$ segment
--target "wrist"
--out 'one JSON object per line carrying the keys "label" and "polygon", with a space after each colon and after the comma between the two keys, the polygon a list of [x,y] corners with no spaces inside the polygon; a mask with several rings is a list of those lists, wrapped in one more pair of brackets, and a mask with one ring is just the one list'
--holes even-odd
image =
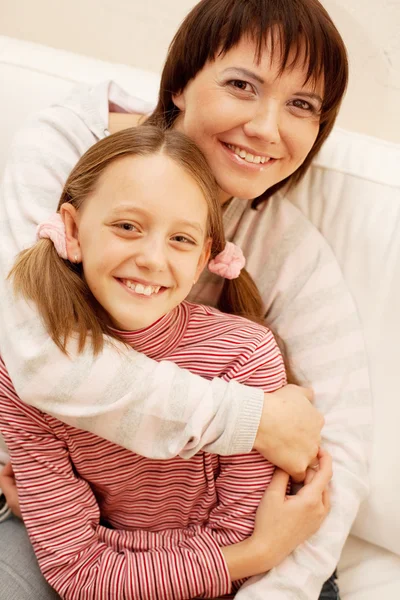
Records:
{"label": "wrist", "polygon": [[264,393],[264,400],[259,424],[254,443],[254,449],[264,456],[267,451],[269,432],[267,431],[268,417],[269,406],[266,406],[270,403],[272,394],[268,393]]}
{"label": "wrist", "polygon": [[230,575],[231,581],[246,578],[264,573],[272,568],[275,564],[273,557],[273,552],[267,543],[253,535],[239,543],[220,548],[224,558]]}

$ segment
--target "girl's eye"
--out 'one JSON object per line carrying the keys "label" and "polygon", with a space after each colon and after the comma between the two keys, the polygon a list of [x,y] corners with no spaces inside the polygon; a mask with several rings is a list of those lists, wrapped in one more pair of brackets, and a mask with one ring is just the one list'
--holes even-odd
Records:
{"label": "girl's eye", "polygon": [[194,240],[183,235],[177,235],[173,237],[172,240],[176,242],[186,244],[195,245],[195,244]]}
{"label": "girl's eye", "polygon": [[137,231],[137,227],[132,223],[126,222],[121,222],[123,223],[117,223],[115,226],[123,231],[130,232]]}

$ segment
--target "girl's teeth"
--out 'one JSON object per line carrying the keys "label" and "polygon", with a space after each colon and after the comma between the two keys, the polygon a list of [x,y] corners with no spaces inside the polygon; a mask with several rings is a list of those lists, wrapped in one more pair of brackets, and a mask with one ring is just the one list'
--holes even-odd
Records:
{"label": "girl's teeth", "polygon": [[157,294],[159,291],[161,286],[144,286],[143,284],[139,283],[135,284],[133,281],[129,280],[124,280],[124,281],[128,288],[129,288],[136,292],[137,294],[149,296],[153,294]]}
{"label": "girl's teeth", "polygon": [[247,152],[239,147],[235,147],[229,144],[227,144],[228,148],[232,150],[236,155],[243,159],[247,162],[257,164],[264,164],[269,161],[269,158],[264,156],[252,155],[253,154]]}

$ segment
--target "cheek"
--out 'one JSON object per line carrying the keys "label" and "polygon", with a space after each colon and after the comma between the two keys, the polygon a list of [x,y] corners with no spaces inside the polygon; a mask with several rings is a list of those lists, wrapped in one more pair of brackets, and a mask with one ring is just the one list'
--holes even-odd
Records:
{"label": "cheek", "polygon": [[85,271],[90,276],[98,276],[105,275],[122,260],[126,247],[117,239],[106,231],[100,230],[98,236],[92,233],[89,239],[85,239],[81,241],[83,260]]}
{"label": "cheek", "polygon": [[301,163],[303,162],[313,147],[319,131],[319,124],[305,123],[303,127],[298,127],[289,138],[289,142],[292,150],[291,154],[295,161]]}
{"label": "cheek", "polygon": [[197,273],[200,257],[200,253],[193,254],[188,255],[184,256],[175,262],[175,266],[177,277],[179,281],[181,286],[192,286]]}

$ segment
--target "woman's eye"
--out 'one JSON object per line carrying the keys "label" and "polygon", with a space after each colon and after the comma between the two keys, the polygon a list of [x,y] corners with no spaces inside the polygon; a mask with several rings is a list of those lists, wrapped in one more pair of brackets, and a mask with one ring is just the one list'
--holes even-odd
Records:
{"label": "woman's eye", "polygon": [[303,111],[305,111],[316,115],[319,114],[319,110],[313,105],[308,102],[308,101],[301,99],[294,99],[291,103],[294,107]]}
{"label": "woman's eye", "polygon": [[251,85],[247,82],[242,80],[232,80],[228,83],[233,87],[241,91],[251,92],[253,89]]}

